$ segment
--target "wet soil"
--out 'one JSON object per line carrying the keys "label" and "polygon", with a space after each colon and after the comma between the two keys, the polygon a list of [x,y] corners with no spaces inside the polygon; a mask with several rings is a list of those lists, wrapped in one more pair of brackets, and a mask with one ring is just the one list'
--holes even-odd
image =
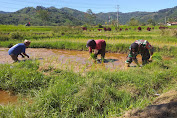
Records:
{"label": "wet soil", "polygon": [[[66,50],[56,49],[52,49],[36,48],[38,49],[32,48],[28,48],[26,51],[26,52],[30,57],[30,59],[36,59],[40,60],[44,65],[44,62],[49,64],[50,65],[61,67],[62,66],[66,68],[76,68],[73,70],[77,70],[85,68],[85,70],[91,68],[91,67],[96,64],[92,61],[94,60],[89,59],[89,53],[88,51],[84,51]],[[103,63],[97,62],[95,68],[100,68],[110,69],[123,69],[125,60],[126,60],[127,54],[113,53],[106,53],[105,60],[105,62]],[[14,63],[13,62],[11,58],[8,54],[8,48],[0,48],[0,64],[10,63]],[[19,56],[19,60],[25,60],[28,58],[21,58],[21,56]],[[138,56],[139,61],[141,62],[140,56]],[[133,64],[132,62],[132,67],[136,65],[134,63]],[[99,54],[98,57],[99,60],[101,58]]]}
{"label": "wet soil", "polygon": [[0,105],[2,105],[13,104],[17,102],[17,98],[19,97],[13,95],[6,91],[0,90]]}

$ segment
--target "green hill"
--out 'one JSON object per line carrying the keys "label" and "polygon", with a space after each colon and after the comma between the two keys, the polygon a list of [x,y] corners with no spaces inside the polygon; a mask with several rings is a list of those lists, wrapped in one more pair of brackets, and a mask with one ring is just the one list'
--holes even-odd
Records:
{"label": "green hill", "polygon": [[[96,17],[89,17],[92,16],[87,14],[87,13],[76,10],[77,9],[65,8],[58,9],[54,7],[52,7],[46,8],[41,6],[37,6],[36,8],[31,7],[27,7],[19,10],[15,12],[8,12],[0,11],[0,24],[9,25],[17,25],[21,24],[23,25],[27,23],[27,22],[31,22],[32,25],[41,25],[39,26],[45,25],[52,26],[71,25],[79,25],[90,24],[94,25],[101,24],[105,24],[105,21],[109,23],[109,19],[110,17],[112,22],[117,20],[117,12],[100,13],[94,14],[92,14]],[[166,21],[176,21],[177,11],[177,6],[173,8],[171,8],[163,9],[156,12],[142,12],[136,11],[138,12],[122,13],[120,12],[118,16],[119,16],[119,24],[123,25],[129,22],[131,18],[133,18],[139,21],[139,23],[144,24],[148,24],[148,22],[153,22],[154,24],[165,23],[165,19],[166,17]]]}

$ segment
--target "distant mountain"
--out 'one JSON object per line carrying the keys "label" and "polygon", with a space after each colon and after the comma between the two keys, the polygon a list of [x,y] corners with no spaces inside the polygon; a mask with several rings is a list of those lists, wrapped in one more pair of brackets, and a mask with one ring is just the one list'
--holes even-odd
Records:
{"label": "distant mountain", "polygon": [[5,14],[10,13],[12,12],[8,12],[0,11],[0,14]]}
{"label": "distant mountain", "polygon": [[[75,9],[68,8],[64,8],[58,9],[54,7],[52,7],[46,8],[41,6],[37,6],[36,8],[31,7],[27,7],[19,10],[15,12],[8,12],[0,11],[0,24],[11,24],[16,25],[21,24],[25,24],[30,21],[32,25],[47,25],[51,26],[70,25],[78,25],[91,24],[95,25],[100,24],[105,24],[105,22],[109,22],[109,20],[117,20],[117,12],[113,12],[103,13],[94,14],[92,15],[96,17],[91,17],[87,14],[84,12],[79,11]],[[155,24],[159,23],[163,23],[166,21],[176,21],[177,19],[177,6],[173,8],[171,8],[163,9],[156,12],[138,12],[140,11],[135,12],[123,13],[119,12],[118,15],[119,24],[123,24],[123,25],[130,21],[131,17],[137,20],[142,24],[146,24],[151,21],[152,23],[152,20]]]}

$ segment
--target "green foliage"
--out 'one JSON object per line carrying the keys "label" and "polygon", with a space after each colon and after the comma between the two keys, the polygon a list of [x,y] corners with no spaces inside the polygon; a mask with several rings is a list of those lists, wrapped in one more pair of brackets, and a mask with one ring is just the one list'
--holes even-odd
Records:
{"label": "green foliage", "polygon": [[90,56],[92,59],[96,59],[95,54],[93,53],[91,53]]}
{"label": "green foliage", "polygon": [[[9,36],[8,32],[17,32],[24,37],[28,37],[32,42],[30,46],[32,48],[49,48],[75,50],[89,50],[86,46],[86,41],[89,39],[102,39],[106,40],[106,52],[112,52],[127,53],[130,45],[133,42],[137,39],[143,39],[147,40],[155,47],[155,51],[152,62],[140,68],[131,68],[127,70],[112,71],[106,70],[97,71],[93,70],[82,73],[76,73],[55,68],[53,66],[45,67],[45,69],[39,69],[40,63],[34,60],[22,61],[20,63],[10,64],[0,64],[0,89],[12,91],[14,93],[23,95],[25,94],[34,96],[32,97],[27,97],[33,102],[29,103],[28,102],[15,106],[0,106],[0,111],[1,117],[16,117],[14,118],[23,117],[71,117],[119,117],[125,111],[135,108],[142,108],[150,104],[156,92],[161,94],[165,87],[166,88],[170,87],[170,84],[176,85],[176,77],[177,63],[176,56],[177,58],[176,37],[160,36],[160,31],[157,26],[150,32],[146,31],[146,26],[142,27],[143,31],[139,32],[136,30],[137,26],[119,26],[124,30],[118,31],[111,27],[113,30],[110,32],[98,32],[96,27],[88,27],[89,30],[84,32],[78,27],[35,27],[13,26],[2,26],[0,28],[2,36]],[[0,41],[0,47],[9,47],[19,43],[19,40],[13,39]],[[173,60],[163,60],[164,55],[173,57]],[[127,27],[129,31],[124,31]],[[29,10],[22,12],[31,12]]]}
{"label": "green foliage", "polygon": [[0,41],[8,41],[10,39],[8,35],[4,35],[0,34]]}
{"label": "green foliage", "polygon": [[47,42],[43,43],[42,41],[37,41],[39,42],[34,42],[30,44],[30,47],[35,48],[46,48],[61,49],[66,49],[71,50],[69,49],[78,50],[87,50],[86,46],[85,45],[87,44],[83,43],[75,42],[63,41],[59,41]]}
{"label": "green foliage", "polygon": [[98,28],[102,28],[104,27],[100,24],[98,24]]}
{"label": "green foliage", "polygon": [[0,88],[6,90],[10,90],[14,92],[23,94],[27,93],[34,94],[33,98],[31,98],[32,103],[27,102],[22,104],[18,106],[0,106],[0,110],[1,116],[6,117],[71,117],[109,117],[113,116],[117,117],[121,115],[124,111],[129,110],[135,107],[141,108],[151,103],[150,99],[151,100],[156,92],[161,93],[164,87],[168,87],[169,83],[175,80],[177,75],[176,70],[177,69],[176,62],[177,60],[166,61],[160,60],[162,56],[158,53],[155,53],[153,59],[157,58],[158,60],[146,65],[141,68],[135,68],[124,71],[87,71],[84,75],[79,73],[69,72],[49,67],[51,75],[44,76],[39,70],[38,72],[39,64],[37,61],[31,60],[13,64],[0,64]]}
{"label": "green foliage", "polygon": [[138,26],[139,25],[139,21],[137,19],[133,18],[131,18],[128,24],[130,25],[128,26]]}
{"label": "green foliage", "polygon": [[32,89],[38,89],[46,86],[48,80],[46,79],[45,79],[44,75],[43,75],[37,71],[38,67],[39,64],[37,62],[33,61],[28,61],[24,62],[20,62],[19,64],[7,65],[9,64],[3,65],[1,63],[0,68],[1,66],[0,75],[0,88],[2,89],[11,91],[15,93],[21,92],[23,93],[27,93]]}
{"label": "green foliage", "polygon": [[152,59],[158,61],[162,61],[162,56],[158,53],[154,53],[152,57]]}
{"label": "green foliage", "polygon": [[23,39],[23,35],[21,33],[17,32],[14,32],[10,33],[10,38],[13,39]]}
{"label": "green foliage", "polygon": [[[8,25],[20,25],[18,24],[24,25],[28,22],[30,22],[32,26],[40,26],[44,25],[53,26],[61,26],[65,25],[66,26],[70,25],[75,26],[87,24],[97,25],[98,24],[105,24],[110,16],[111,16],[112,19],[117,19],[117,12],[103,13],[94,14],[91,9],[88,9],[85,14],[85,12],[83,12],[76,10],[68,8],[64,8],[58,9],[54,7],[46,8],[41,6],[37,6],[36,8],[31,7],[27,7],[12,13],[0,13],[1,24]],[[169,22],[173,22],[175,21],[177,8],[175,6],[174,8],[170,8],[163,10],[158,11],[156,15],[154,15],[154,12],[139,12],[123,13],[119,14],[119,24],[123,24],[124,25],[128,22],[133,25],[137,25],[146,24],[150,24],[154,26],[157,23],[162,23],[164,22],[164,18],[167,17]],[[130,19],[132,19],[135,18],[139,20],[139,22],[136,20],[130,22]],[[115,26],[115,21],[111,23]]]}
{"label": "green foliage", "polygon": [[124,53],[129,51],[126,49],[128,49],[130,45],[128,44],[111,44],[113,45],[107,44],[106,50],[110,52],[112,52],[117,53],[115,52]]}

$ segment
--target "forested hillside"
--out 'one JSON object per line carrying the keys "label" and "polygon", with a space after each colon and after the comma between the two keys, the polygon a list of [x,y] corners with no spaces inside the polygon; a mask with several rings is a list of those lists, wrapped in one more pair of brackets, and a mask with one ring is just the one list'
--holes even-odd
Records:
{"label": "forested hillside", "polygon": [[[24,25],[28,22],[32,23],[30,24],[35,26],[39,25],[40,26],[46,25],[51,26],[72,25],[70,26],[77,25],[81,25],[88,24],[92,25],[103,24],[114,24],[117,20],[117,12],[102,13],[94,14],[90,9],[86,12],[82,12],[77,10],[68,8],[64,8],[58,9],[54,7],[46,8],[41,6],[37,6],[36,8],[31,7],[27,7],[22,9],[15,12],[10,12],[0,11],[0,24],[9,25],[17,25],[21,24]],[[122,13],[120,12],[118,16],[119,20],[119,24],[123,25],[128,24],[133,18],[133,20],[137,20],[139,25],[148,25],[146,24],[156,25],[160,23],[165,23],[165,19],[166,17],[166,21],[173,22],[177,20],[177,7],[173,7],[175,8],[171,8],[160,10],[156,12],[142,12],[136,11],[138,12]]]}

